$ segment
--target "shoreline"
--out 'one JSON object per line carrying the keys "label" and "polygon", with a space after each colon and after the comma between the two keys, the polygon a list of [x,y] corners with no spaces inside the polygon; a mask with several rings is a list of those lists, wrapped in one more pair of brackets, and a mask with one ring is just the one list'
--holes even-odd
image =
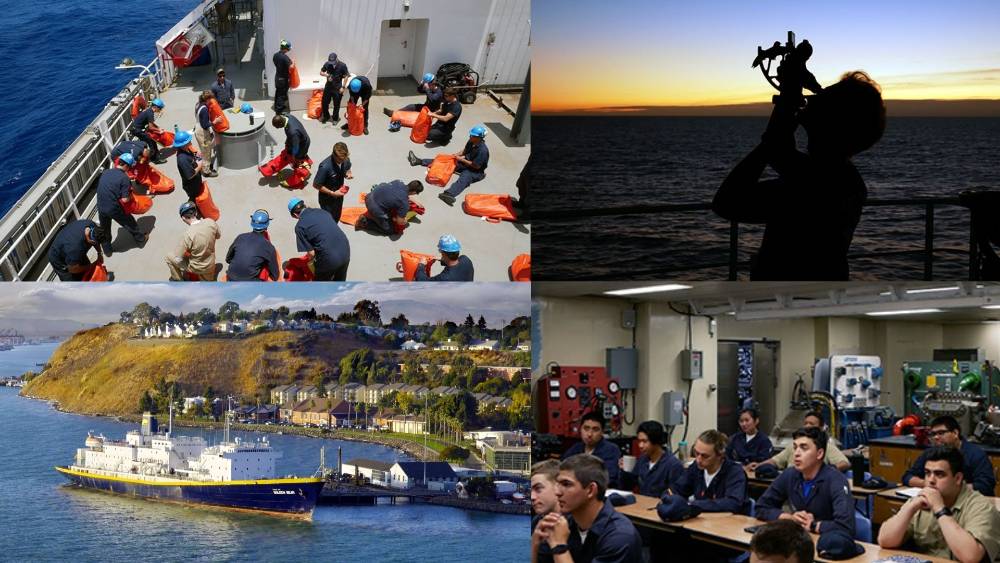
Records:
{"label": "shoreline", "polygon": [[[377,444],[398,450],[418,461],[437,461],[435,452],[428,448],[425,452],[421,444],[397,438],[380,438],[375,433],[368,439],[353,435],[344,435],[334,431],[323,432],[319,429],[294,426],[256,424],[252,425],[236,423],[230,425],[231,430],[247,432],[259,432],[286,435],[293,435],[324,439],[329,439]],[[141,423],[141,415],[121,415],[101,413],[84,413],[62,409],[58,401],[19,393],[19,397],[48,403],[56,411],[62,413],[113,419],[120,422]],[[180,427],[222,429],[226,425],[222,422],[181,419],[175,418],[173,423]]]}

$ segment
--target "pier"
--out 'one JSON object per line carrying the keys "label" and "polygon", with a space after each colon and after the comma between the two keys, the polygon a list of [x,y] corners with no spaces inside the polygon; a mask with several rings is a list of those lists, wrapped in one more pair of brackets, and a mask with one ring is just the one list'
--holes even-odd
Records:
{"label": "pier", "polygon": [[346,483],[338,483],[328,482],[320,493],[318,505],[372,505],[379,504],[379,499],[388,499],[388,504],[396,504],[401,499],[406,499],[409,503],[425,501],[438,497],[446,497],[450,494],[445,491],[436,491],[423,488],[403,489],[394,489],[371,486],[363,486]]}

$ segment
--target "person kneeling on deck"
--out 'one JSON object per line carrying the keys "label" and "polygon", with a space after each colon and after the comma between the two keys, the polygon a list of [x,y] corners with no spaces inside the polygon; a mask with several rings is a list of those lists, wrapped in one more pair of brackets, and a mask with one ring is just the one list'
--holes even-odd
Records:
{"label": "person kneeling on deck", "polygon": [[641,538],[634,525],[625,515],[618,513],[605,498],[605,492],[608,486],[608,475],[601,459],[589,454],[578,454],[564,460],[560,465],[556,488],[560,512],[552,512],[542,518],[533,532],[532,545],[532,561],[544,563],[582,563],[599,562],[638,563],[643,560]]}
{"label": "person kneeling on deck", "polygon": [[906,544],[915,547],[915,551],[936,557],[971,563],[982,561],[995,561],[1000,555],[1000,514],[989,499],[967,486],[964,473],[966,468],[961,450],[952,447],[940,446],[931,448],[921,457],[924,461],[925,482],[920,492],[911,498],[890,518],[882,523],[878,538],[879,545],[886,548],[900,548]]}
{"label": "person kneeling on deck", "polygon": [[179,214],[182,221],[189,226],[173,253],[166,256],[166,262],[171,273],[170,280],[175,281],[187,281],[189,272],[197,277],[199,281],[217,281],[215,248],[216,242],[221,236],[221,232],[216,222],[209,218],[202,218],[195,203],[188,200],[179,207]]}
{"label": "person kneeling on deck", "polygon": [[619,458],[619,467],[622,471],[620,475],[622,488],[630,490],[637,484],[641,495],[659,497],[671,486],[675,483],[684,471],[683,465],[672,453],[664,449],[666,434],[661,423],[651,420],[640,424],[637,430],[636,438],[641,454],[636,463],[633,471],[624,470],[624,458]]}
{"label": "person kneeling on deck", "polygon": [[[534,464],[531,469],[530,481],[531,489],[532,525],[532,533],[543,516],[558,510],[558,498],[556,494],[556,485],[559,469],[559,462],[553,459],[548,459]],[[533,552],[538,548],[534,543],[536,537],[533,536]]]}
{"label": "person kneeling on deck", "polygon": [[332,154],[320,163],[314,181],[314,187],[319,191],[318,200],[320,208],[329,213],[335,221],[340,221],[346,189],[344,183],[346,179],[353,179],[347,144],[338,141],[333,147]]}
{"label": "person kneeling on deck", "polygon": [[308,155],[311,140],[305,128],[299,120],[291,114],[285,115],[275,115],[272,120],[272,126],[284,130],[286,137],[284,150],[276,157],[266,164],[257,168],[263,176],[269,177],[277,173],[286,166],[291,165],[293,172],[292,176],[285,180],[280,181],[282,186],[292,188],[300,188],[306,186],[306,181],[311,174],[310,169],[312,162]]}
{"label": "person kneeling on deck", "polygon": [[93,221],[85,219],[80,219],[69,223],[61,229],[55,238],[48,252],[48,259],[53,269],[61,281],[83,281],[83,277],[91,263],[87,255],[90,247],[96,247],[100,259],[100,241],[105,237],[102,229]]}
{"label": "person kneeling on deck", "polygon": [[[485,173],[489,160],[489,150],[485,142],[486,128],[482,125],[476,125],[470,130],[469,139],[462,151],[453,155],[456,159],[456,165],[455,172],[459,173],[459,178],[447,189],[439,194],[439,198],[449,205],[453,205],[456,199],[468,186],[485,178]],[[411,150],[408,155],[408,160],[412,166],[430,166],[434,159],[419,159]]]}
{"label": "person kneeling on deck", "polygon": [[[426,106],[430,112],[438,112],[444,100],[444,96],[443,91],[438,85],[433,74],[428,73],[423,76],[423,80],[418,88],[418,92],[425,93],[425,102],[417,104],[410,104],[402,107],[397,111],[408,111],[419,112]],[[388,108],[383,108],[385,115],[391,118],[393,114],[392,110]]]}
{"label": "person kneeling on deck", "polygon": [[470,259],[466,256],[460,254],[461,248],[459,241],[453,235],[445,234],[439,238],[438,249],[441,253],[441,262],[444,267],[442,272],[434,276],[428,276],[425,266],[427,260],[421,259],[415,275],[415,281],[474,281],[474,268]]}
{"label": "person kneeling on deck", "polygon": [[745,465],[750,463],[767,461],[771,456],[772,444],[767,435],[759,433],[759,415],[756,409],[750,408],[744,408],[740,412],[738,421],[741,431],[733,436],[726,454],[731,459]]}
{"label": "person kneeling on deck", "polygon": [[103,172],[98,182],[97,195],[97,205],[99,222],[104,235],[102,242],[102,248],[105,255],[109,257],[113,255],[112,242],[113,238],[112,229],[112,219],[127,230],[138,244],[143,244],[147,239],[146,235],[140,231],[134,216],[126,212],[124,208],[132,198],[131,181],[124,170],[135,164],[135,160],[131,153],[123,153],[118,160],[118,165]]}
{"label": "person kneeling on deck", "polygon": [[[828,440],[826,433],[818,428],[800,428],[793,433],[793,470],[787,470],[781,473],[760,498],[756,505],[756,518],[767,521],[786,519],[794,521],[807,531],[822,534],[836,531],[854,537],[854,503],[847,478],[835,468],[823,462]],[[783,507],[787,502],[793,513],[784,512]]]}
{"label": "person kneeling on deck", "polygon": [[[369,106],[371,97],[373,93],[373,88],[368,78],[364,76],[357,76],[349,82],[348,88],[350,95],[349,102],[356,104],[360,104],[364,111],[364,134],[368,136],[369,132],[368,126],[369,124]],[[346,123],[340,127],[346,131],[350,125]]]}
{"label": "person kneeling on deck", "polygon": [[150,157],[155,164],[163,164],[167,160],[160,158],[158,145],[146,131],[151,126],[156,127],[155,118],[162,111],[165,106],[164,102],[160,98],[156,98],[151,102],[149,107],[139,113],[133,120],[130,125],[129,131],[132,136],[141,140],[146,144],[150,152]]}
{"label": "person kneeling on deck", "polygon": [[813,563],[815,555],[815,547],[812,539],[809,534],[793,521],[782,520],[773,522],[760,526],[752,537],[749,548],[750,558],[750,563]]}
{"label": "person kneeling on deck", "polygon": [[339,114],[341,102],[347,85],[347,79],[350,75],[347,65],[338,59],[337,53],[329,53],[328,60],[321,68],[320,75],[326,78],[322,99],[322,111],[320,122],[324,124],[331,120],[331,113],[328,107],[332,99],[334,106],[332,117],[332,123],[337,124],[340,120]]}
{"label": "person kneeling on deck", "polygon": [[581,453],[592,454],[603,460],[608,474],[608,485],[613,488],[618,487],[620,478],[619,463],[621,452],[618,446],[604,439],[603,432],[605,421],[601,413],[593,410],[583,415],[580,420],[580,433],[581,441],[574,444],[563,454],[562,460]]}
{"label": "person kneeling on deck", "polygon": [[292,198],[288,204],[289,213],[297,220],[295,231],[298,251],[308,252],[314,266],[315,281],[345,281],[350,260],[350,246],[347,238],[336,221],[324,210],[307,207],[301,198]]}
{"label": "person kneeling on deck", "polygon": [[[212,177],[218,176],[218,172],[214,167],[213,162],[215,154],[215,132],[213,128],[213,121],[210,117],[210,113],[207,104],[210,99],[215,99],[211,91],[203,91],[199,97],[199,101],[196,108],[196,118],[198,122],[195,133],[201,154],[209,168],[203,172],[203,176]],[[215,119],[216,122],[221,121],[221,116]]]}
{"label": "person kneeling on deck", "polygon": [[[933,446],[941,446],[959,449],[963,456],[963,479],[967,485],[982,494],[988,496],[993,496],[996,483],[992,465],[987,455],[981,447],[962,438],[960,426],[955,418],[946,415],[937,417],[931,421],[929,434]],[[922,487],[926,486],[924,470],[927,456],[931,450],[925,450],[914,463],[903,475],[901,479],[902,484],[911,487]]]}
{"label": "person kneeling on deck", "polygon": [[226,262],[230,265],[227,274],[228,281],[260,281],[262,272],[266,271],[272,280],[277,281],[279,276],[279,267],[276,250],[268,237],[267,231],[270,219],[266,210],[256,210],[251,217],[251,224],[252,232],[239,234],[227,251]]}
{"label": "person kneeling on deck", "polygon": [[423,184],[418,179],[405,184],[399,180],[394,181],[375,185],[364,201],[368,212],[360,218],[356,225],[356,229],[372,229],[384,234],[390,235],[402,233],[407,225],[407,215],[410,209],[410,196],[423,192]]}
{"label": "person kneeling on deck", "polygon": [[175,136],[173,147],[177,148],[176,156],[177,168],[182,181],[182,187],[190,201],[195,202],[198,197],[202,195],[204,189],[203,174],[207,164],[200,153],[195,152],[191,143],[191,134],[186,131],[179,131]]}
{"label": "person kneeling on deck", "polygon": [[443,101],[439,110],[429,114],[435,121],[428,133],[427,142],[433,142],[443,145],[449,144],[462,111],[462,105],[459,101],[457,91],[453,88],[449,87],[444,90],[443,95]]}
{"label": "person kneeling on deck", "polygon": [[221,109],[229,109],[234,107],[235,93],[232,82],[226,78],[225,70],[222,68],[217,69],[217,81],[211,87],[211,91],[215,98],[219,102]]}
{"label": "person kneeling on deck", "polygon": [[[850,468],[850,462],[837,446],[834,439],[828,439],[827,446],[823,463],[832,465],[842,472]],[[753,470],[762,465],[771,464],[782,470],[788,467],[792,462],[794,447],[787,447],[769,459],[759,463],[755,462],[749,463],[748,467]],[[816,411],[810,411],[804,417],[802,426],[806,428],[814,428],[825,429],[822,414]]]}
{"label": "person kneeling on deck", "polygon": [[144,162],[148,162],[150,152],[148,147],[142,140],[123,140],[114,147],[111,152],[109,157],[112,163],[123,154],[130,153],[137,164]]}

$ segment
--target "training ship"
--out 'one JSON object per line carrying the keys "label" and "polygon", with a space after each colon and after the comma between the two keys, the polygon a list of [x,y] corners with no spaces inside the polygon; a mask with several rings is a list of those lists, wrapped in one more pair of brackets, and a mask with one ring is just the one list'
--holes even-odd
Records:
{"label": "training ship", "polygon": [[324,482],[320,477],[276,477],[275,462],[279,455],[266,440],[247,442],[239,439],[229,440],[228,419],[225,440],[221,443],[210,447],[202,437],[173,436],[172,432],[158,433],[156,418],[145,412],[140,430],[128,431],[125,441],[116,441],[88,433],[84,447],[78,449],[73,465],[55,467],[75,486],[160,501],[212,506],[220,508],[310,519]]}

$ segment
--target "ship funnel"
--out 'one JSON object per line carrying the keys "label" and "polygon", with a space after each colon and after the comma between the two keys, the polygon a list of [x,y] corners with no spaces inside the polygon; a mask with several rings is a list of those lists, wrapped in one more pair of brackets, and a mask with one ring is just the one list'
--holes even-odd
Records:
{"label": "ship funnel", "polygon": [[143,413],[140,434],[144,436],[149,436],[158,433],[158,424],[156,418],[148,411]]}

